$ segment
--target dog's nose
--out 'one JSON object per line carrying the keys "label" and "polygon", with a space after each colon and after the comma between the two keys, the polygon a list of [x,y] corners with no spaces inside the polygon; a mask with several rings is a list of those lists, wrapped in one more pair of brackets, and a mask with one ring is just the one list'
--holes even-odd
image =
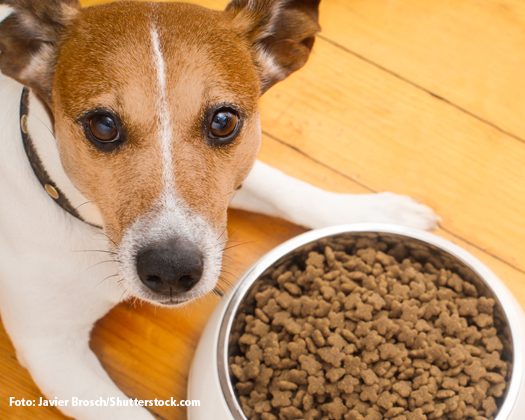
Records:
{"label": "dog's nose", "polygon": [[172,246],[168,246],[156,248],[150,247],[140,252],[137,256],[137,270],[139,278],[148,288],[157,293],[174,294],[187,292],[192,289],[201,278],[203,270],[203,263],[201,254],[193,247],[182,245]]}

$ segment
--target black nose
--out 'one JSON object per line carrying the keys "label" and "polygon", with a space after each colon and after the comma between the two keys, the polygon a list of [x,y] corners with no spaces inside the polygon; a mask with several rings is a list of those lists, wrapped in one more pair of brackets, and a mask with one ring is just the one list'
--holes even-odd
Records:
{"label": "black nose", "polygon": [[139,252],[137,256],[137,271],[140,279],[148,288],[157,293],[173,294],[186,292],[192,289],[201,278],[203,269],[203,264],[201,255],[194,247],[182,245],[174,246],[156,247],[149,247]]}

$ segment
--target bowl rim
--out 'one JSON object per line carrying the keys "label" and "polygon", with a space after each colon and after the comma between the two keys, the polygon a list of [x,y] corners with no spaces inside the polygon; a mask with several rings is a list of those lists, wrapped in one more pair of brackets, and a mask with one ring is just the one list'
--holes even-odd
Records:
{"label": "bowl rim", "polygon": [[428,232],[403,226],[383,223],[361,223],[340,225],[308,231],[283,243],[270,251],[262,257],[242,276],[228,295],[229,300],[220,323],[217,352],[217,367],[222,393],[235,420],[247,420],[238,401],[230,379],[228,364],[228,343],[235,314],[246,293],[252,285],[268,267],[295,249],[326,237],[347,233],[360,233],[391,234],[403,236],[424,242],[434,246],[446,252],[456,258],[486,282],[502,306],[508,321],[513,349],[513,361],[510,385],[507,394],[495,420],[507,420],[518,398],[518,394],[523,381],[524,355],[524,342],[523,331],[520,327],[520,317],[517,311],[515,299],[510,291],[496,275],[480,261],[466,250],[448,240]]}

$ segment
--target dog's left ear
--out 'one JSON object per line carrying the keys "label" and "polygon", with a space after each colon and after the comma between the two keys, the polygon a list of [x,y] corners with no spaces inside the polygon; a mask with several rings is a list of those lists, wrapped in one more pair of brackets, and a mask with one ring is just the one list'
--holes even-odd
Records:
{"label": "dog's left ear", "polygon": [[234,25],[241,29],[254,49],[254,58],[259,71],[261,82],[261,94],[267,90],[276,83],[284,79],[292,73],[304,66],[307,61],[313,46],[316,33],[320,31],[318,20],[320,0],[233,0],[227,7],[225,11],[232,15]]}
{"label": "dog's left ear", "polygon": [[50,104],[54,68],[62,35],[68,24],[73,21],[81,7],[78,0],[0,0],[0,71],[4,74],[35,90],[46,102]]}

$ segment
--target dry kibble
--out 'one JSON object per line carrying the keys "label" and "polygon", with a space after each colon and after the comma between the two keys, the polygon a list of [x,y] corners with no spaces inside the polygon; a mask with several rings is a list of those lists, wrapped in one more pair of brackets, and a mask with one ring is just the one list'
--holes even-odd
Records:
{"label": "dry kibble", "polygon": [[260,290],[251,295],[253,309],[242,314],[235,329],[238,352],[229,359],[232,381],[242,409],[248,420],[494,420],[500,400],[507,390],[510,364],[501,356],[505,342],[499,334],[501,323],[495,316],[495,299],[480,296],[476,286],[425,249],[380,241],[373,235],[355,241],[343,242],[321,241],[322,245],[309,247],[307,253],[266,272]]}
{"label": "dry kibble", "polygon": [[309,377],[308,378],[308,392],[313,395],[317,394],[322,396],[325,392],[325,378],[323,377],[317,377],[311,376]]}
{"label": "dry kibble", "polygon": [[326,378],[328,378],[329,379],[331,383],[336,383],[341,377],[345,375],[346,372],[344,368],[331,368],[326,374]]}

